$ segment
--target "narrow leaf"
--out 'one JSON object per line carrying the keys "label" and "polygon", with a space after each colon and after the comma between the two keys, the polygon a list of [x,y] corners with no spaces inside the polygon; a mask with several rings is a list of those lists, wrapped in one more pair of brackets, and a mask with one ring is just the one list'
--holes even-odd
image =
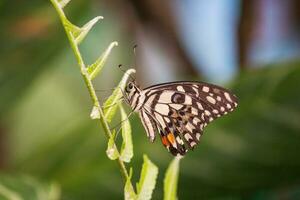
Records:
{"label": "narrow leaf", "polygon": [[122,136],[123,140],[121,149],[120,158],[122,160],[125,162],[130,162],[133,156],[133,151],[132,136],[132,132],[130,123],[128,118],[121,104],[120,106],[119,104],[120,108],[122,124]]}
{"label": "narrow leaf", "polygon": [[99,19],[103,19],[103,17],[102,16],[98,16],[91,20],[82,27],[81,28],[77,26],[72,23],[67,19],[65,18],[63,21],[64,26],[66,27],[69,32],[71,32],[72,35],[76,43],[76,44],[80,44],[80,43],[84,38],[93,26]]}
{"label": "narrow leaf", "polygon": [[139,183],[137,183],[137,195],[138,195],[137,199],[140,200],[150,200],[152,195],[153,190],[154,190],[158,173],[158,169],[157,166],[152,163],[146,155],[144,155],[144,161],[141,172]]}
{"label": "narrow leaf", "polygon": [[113,130],[112,135],[109,139],[107,148],[106,153],[109,158],[109,159],[114,160],[118,158],[119,156],[119,154],[116,148],[115,143],[115,138],[116,132],[114,131]]}
{"label": "narrow leaf", "polygon": [[80,32],[80,28],[72,23],[66,18],[63,20],[63,23],[66,28],[69,32],[71,32],[72,35],[75,39],[76,37]]}
{"label": "narrow leaf", "polygon": [[87,69],[90,76],[90,79],[93,80],[101,70],[103,67],[107,59],[110,54],[110,53],[113,48],[114,47],[118,45],[118,43],[116,42],[112,42],[105,51],[92,65],[88,66],[88,68]]}
{"label": "narrow leaf", "polygon": [[179,165],[180,159],[183,157],[177,156],[172,160],[172,161],[169,166],[166,173],[164,181],[164,200],[176,200],[177,198],[177,188],[179,172]]}
{"label": "narrow leaf", "polygon": [[63,8],[72,0],[60,0],[59,2],[59,6],[62,8]]}
{"label": "narrow leaf", "polygon": [[129,177],[127,177],[124,189],[124,196],[125,200],[135,200],[137,196],[136,195],[131,183],[132,172],[132,168],[130,168]]}
{"label": "narrow leaf", "polygon": [[81,27],[79,32],[76,32],[76,34],[74,34],[75,42],[78,44],[82,43],[81,42],[85,37],[90,30],[95,24],[99,20],[104,18],[102,16],[98,16],[94,18],[87,23],[82,27]]}
{"label": "narrow leaf", "polygon": [[103,106],[104,108],[104,115],[107,121],[110,123],[116,112],[118,107],[118,103],[123,95],[122,90],[123,92],[127,82],[128,78],[129,80],[130,74],[136,73],[134,69],[130,69],[126,71],[118,86],[113,92],[111,96],[107,99]]}
{"label": "narrow leaf", "polygon": [[99,110],[97,106],[93,106],[93,108],[90,114],[91,119],[100,119],[100,115]]}

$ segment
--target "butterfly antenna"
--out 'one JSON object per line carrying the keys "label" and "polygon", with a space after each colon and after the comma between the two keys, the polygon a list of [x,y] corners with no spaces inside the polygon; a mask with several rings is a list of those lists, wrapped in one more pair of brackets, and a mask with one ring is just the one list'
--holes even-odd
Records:
{"label": "butterfly antenna", "polygon": [[116,89],[118,87],[113,87],[115,88],[101,89],[95,89],[96,92],[106,92],[111,91]]}
{"label": "butterfly antenna", "polygon": [[134,61],[134,68],[138,67],[137,66],[137,57],[136,50],[138,46],[136,43],[133,47]]}

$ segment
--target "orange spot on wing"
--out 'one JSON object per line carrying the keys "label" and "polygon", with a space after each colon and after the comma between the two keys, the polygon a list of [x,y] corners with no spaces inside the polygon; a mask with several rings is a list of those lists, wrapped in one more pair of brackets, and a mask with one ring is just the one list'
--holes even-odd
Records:
{"label": "orange spot on wing", "polygon": [[161,139],[164,146],[169,146],[170,144],[168,141],[167,137],[166,136],[162,136]]}
{"label": "orange spot on wing", "polygon": [[173,133],[169,133],[167,136],[167,137],[171,144],[174,144],[175,142],[175,138]]}

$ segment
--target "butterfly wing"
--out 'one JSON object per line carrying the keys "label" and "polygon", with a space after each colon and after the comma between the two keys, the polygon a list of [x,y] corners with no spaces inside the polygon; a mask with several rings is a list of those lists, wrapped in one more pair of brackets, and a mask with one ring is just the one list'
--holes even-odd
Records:
{"label": "butterfly wing", "polygon": [[228,114],[226,113],[233,111],[235,107],[237,107],[238,102],[237,97],[228,90],[219,86],[212,84],[201,82],[196,82],[188,81],[182,82],[173,82],[154,85],[143,90],[145,92],[146,96],[150,96],[151,94],[168,90],[171,91],[177,91],[191,96],[194,98],[198,99],[219,111],[221,110],[220,115]]}
{"label": "butterfly wing", "polygon": [[[237,97],[227,90],[218,86],[206,83],[198,82],[172,82],[174,83],[169,83],[157,85],[144,89],[143,92],[147,98],[142,109],[142,113],[150,119],[152,128],[153,130],[156,123],[156,129],[159,131],[162,142],[167,149],[174,155],[180,154],[183,155],[187,152],[187,149],[193,149],[195,145],[199,143],[204,127],[213,120],[234,110],[237,105]],[[153,133],[148,133],[149,125],[146,129],[149,137],[149,135],[153,136]]]}
{"label": "butterfly wing", "polygon": [[148,113],[144,110],[142,110],[139,112],[140,118],[145,129],[146,130],[147,136],[151,142],[153,142],[155,138],[155,134],[157,131],[157,127],[155,123],[155,121],[151,115],[151,114]]}

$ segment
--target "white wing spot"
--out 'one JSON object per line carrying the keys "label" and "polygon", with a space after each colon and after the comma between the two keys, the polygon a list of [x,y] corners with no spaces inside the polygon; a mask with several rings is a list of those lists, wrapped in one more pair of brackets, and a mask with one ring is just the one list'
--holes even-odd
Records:
{"label": "white wing spot", "polygon": [[195,92],[197,97],[198,95],[199,97],[199,94],[198,87],[195,85],[194,84],[192,88]]}
{"label": "white wing spot", "polygon": [[190,132],[194,131],[192,130],[196,128],[193,126],[194,125],[189,122],[188,123],[188,124],[186,126],[187,130]]}
{"label": "white wing spot", "polygon": [[188,133],[187,132],[184,136],[187,141],[189,141],[189,139],[193,139],[191,135]]}
{"label": "white wing spot", "polygon": [[234,105],[236,108],[238,104],[235,102],[234,101]]}
{"label": "white wing spot", "polygon": [[232,102],[232,100],[229,94],[230,93],[225,92],[224,95],[227,100],[231,102]]}
{"label": "white wing spot", "polygon": [[205,112],[205,115],[210,116],[212,114],[207,110],[203,111]]}
{"label": "white wing spot", "polygon": [[185,92],[184,88],[181,86],[177,86],[177,90],[183,92]]}
{"label": "white wing spot", "polygon": [[210,122],[214,120],[213,119],[211,116],[209,119]]}
{"label": "white wing spot", "polygon": [[164,117],[165,121],[168,123],[170,123],[170,119],[168,117]]}
{"label": "white wing spot", "polygon": [[168,115],[169,111],[169,106],[165,104],[162,104],[158,103],[157,105],[156,103],[155,109],[156,111],[164,115]]}
{"label": "white wing spot", "polygon": [[197,102],[197,105],[200,110],[203,110],[203,107],[201,103]]}
{"label": "white wing spot", "polygon": [[219,111],[215,109],[214,108],[213,113],[218,114],[219,112]]}
{"label": "white wing spot", "polygon": [[163,127],[167,126],[166,125],[163,119],[160,114],[154,113],[155,115],[155,117],[161,125]]}
{"label": "white wing spot", "polygon": [[185,98],[185,100],[184,104],[187,105],[192,105],[192,98],[190,96],[186,95]]}
{"label": "white wing spot", "polygon": [[[171,100],[172,96],[174,93],[175,92],[165,91],[160,95],[158,102],[163,103],[169,103],[173,102]],[[154,99],[150,100],[153,101],[153,100]]]}
{"label": "white wing spot", "polygon": [[195,125],[199,124],[197,123],[202,121],[198,118],[196,117],[195,117],[193,118],[193,122]]}
{"label": "white wing spot", "polygon": [[171,144],[173,145],[172,146],[175,148],[177,148],[177,143],[175,142]]}
{"label": "white wing spot", "polygon": [[226,105],[228,109],[231,109],[231,106],[232,105],[228,104]]}
{"label": "white wing spot", "polygon": [[203,124],[200,124],[200,129],[202,132],[203,128]]}
{"label": "white wing spot", "polygon": [[171,107],[177,110],[181,109],[183,106],[184,105],[178,104],[170,104]]}
{"label": "white wing spot", "polygon": [[217,96],[217,101],[221,101],[221,97],[219,96]]}
{"label": "white wing spot", "polygon": [[205,86],[203,86],[202,91],[205,92],[209,92],[209,87]]}
{"label": "white wing spot", "polygon": [[198,141],[199,140],[201,135],[200,133],[196,133],[196,137]]}
{"label": "white wing spot", "polygon": [[190,143],[191,147],[193,147],[197,144],[193,141]]}
{"label": "white wing spot", "polygon": [[225,108],[223,106],[220,108],[221,112],[224,112],[225,110]]}
{"label": "white wing spot", "polygon": [[196,108],[192,107],[192,114],[194,115],[198,115],[198,110]]}
{"label": "white wing spot", "polygon": [[182,139],[178,136],[177,135],[176,139],[179,144],[183,145],[184,143]]}
{"label": "white wing spot", "polygon": [[206,98],[210,103],[215,104],[216,102],[217,101],[213,98],[209,96],[206,97]]}
{"label": "white wing spot", "polygon": [[210,96],[213,96],[213,93],[209,93]]}

